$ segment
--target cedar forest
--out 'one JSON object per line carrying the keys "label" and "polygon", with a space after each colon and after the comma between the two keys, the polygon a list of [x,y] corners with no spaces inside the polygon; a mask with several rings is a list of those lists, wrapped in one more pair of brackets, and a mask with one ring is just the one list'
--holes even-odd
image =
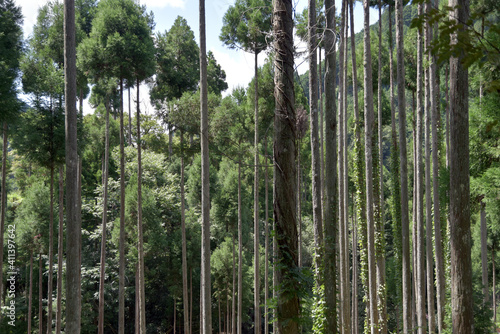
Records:
{"label": "cedar forest", "polygon": [[[292,0],[234,0],[223,17],[219,39],[226,47],[254,54],[256,75],[249,85],[228,91],[225,71],[206,46],[205,1],[199,0],[199,46],[186,20],[179,16],[165,32],[154,34],[154,15],[134,0],[54,0],[41,7],[31,36],[23,41],[21,9],[11,0],[0,0],[0,119],[2,138],[0,253],[0,333],[200,333],[265,334],[452,333],[461,334],[497,332],[500,322],[497,318],[496,260],[499,256],[500,225],[500,2],[493,0],[363,0],[363,31],[354,33],[354,0],[309,0],[304,13],[296,12]],[[146,82],[154,113],[140,114],[139,89]],[[300,56],[307,59],[309,71],[299,76],[294,64]],[[369,7],[378,11],[378,21],[370,25]],[[94,110],[88,115],[81,111],[86,98]],[[300,40],[308,46],[301,55],[295,44]],[[259,68],[259,56],[267,59]]]}

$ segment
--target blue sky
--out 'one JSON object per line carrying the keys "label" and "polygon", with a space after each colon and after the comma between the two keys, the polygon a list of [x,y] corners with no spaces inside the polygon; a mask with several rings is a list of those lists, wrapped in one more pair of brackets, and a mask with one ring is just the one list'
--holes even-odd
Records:
{"label": "blue sky", "polygon": [[[229,7],[233,4],[235,0],[205,0],[206,11],[207,49],[212,51],[226,73],[229,90],[225,93],[230,93],[232,89],[238,86],[247,86],[253,76],[254,56],[239,50],[230,50],[220,42],[219,37],[222,26],[222,18]],[[196,39],[199,44],[199,15],[198,8],[199,0],[139,0],[140,3],[147,6],[148,11],[153,11],[156,24],[156,31],[163,32],[169,29],[178,15],[184,17],[193,31]],[[45,4],[48,0],[16,0],[17,5],[21,5],[24,17],[24,27],[25,38],[31,34],[35,23],[38,9]],[[142,110],[148,113],[153,113],[154,111],[149,103],[148,88],[140,86],[142,91],[141,98]],[[359,1],[355,6],[355,32],[362,30],[362,6]],[[292,0],[296,13],[301,13],[307,6],[307,0]],[[307,70],[307,63],[299,59],[295,63],[300,64],[297,72],[302,73]],[[370,22],[374,23],[378,17],[376,11],[372,10]],[[93,112],[86,102],[84,108],[85,113]],[[259,64],[263,64],[265,56],[259,54]],[[340,11],[340,0],[336,0],[337,11]],[[298,46],[305,49],[305,45]]]}

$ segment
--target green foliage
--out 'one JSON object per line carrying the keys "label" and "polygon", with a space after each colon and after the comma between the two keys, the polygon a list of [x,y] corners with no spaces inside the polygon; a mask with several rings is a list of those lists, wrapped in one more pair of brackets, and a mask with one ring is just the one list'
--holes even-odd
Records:
{"label": "green foliage", "polygon": [[199,78],[199,48],[195,41],[194,34],[184,18],[178,16],[169,31],[163,33],[159,33],[156,38],[156,57],[157,67],[155,81],[150,94],[152,103],[156,105],[158,110],[168,101],[181,98],[182,94],[189,91],[196,91]]}
{"label": "green foliage", "polygon": [[226,74],[222,67],[217,62],[214,55],[210,50],[207,55],[207,77],[208,91],[216,95],[220,95],[223,91],[227,90],[228,86],[226,82]]}
{"label": "green foliage", "polygon": [[271,27],[272,6],[270,0],[237,0],[234,5],[230,6],[223,19],[223,25],[221,33],[219,37],[221,41],[231,49],[235,49],[239,48],[247,52],[258,54],[266,49],[271,42],[272,38],[270,33]]}

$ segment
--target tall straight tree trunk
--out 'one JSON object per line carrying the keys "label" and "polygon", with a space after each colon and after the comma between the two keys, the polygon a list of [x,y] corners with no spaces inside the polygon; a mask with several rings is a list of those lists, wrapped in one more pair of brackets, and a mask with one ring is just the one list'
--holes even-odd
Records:
{"label": "tall straight tree trunk", "polygon": [[[431,80],[431,62],[430,45],[431,33],[429,24],[426,23],[424,33],[424,46],[425,58],[429,65],[425,70],[425,155],[425,175],[426,225],[426,263],[427,303],[428,333],[432,334],[435,333],[435,311],[434,288],[434,272],[433,249],[432,240],[433,236],[432,229],[432,201],[431,178],[431,140],[430,136],[431,102],[432,98],[431,87],[434,84]],[[430,3],[425,3],[425,12],[429,14],[430,8]]]}
{"label": "tall straight tree trunk", "polygon": [[495,246],[493,243],[492,248],[492,286],[493,298],[492,302],[493,314],[493,323],[496,324],[497,316],[497,312],[496,305],[497,307],[496,298],[496,273],[495,254]]}
{"label": "tall straight tree trunk", "polygon": [[[120,81],[120,159],[120,222],[119,245],[119,313],[118,322],[119,327],[118,334],[124,334],[125,328],[125,297],[124,299],[125,291],[125,162],[124,143],[125,139],[124,130],[124,115],[123,92],[123,77]],[[129,118],[131,117],[129,109]],[[132,123],[130,119],[129,124]]]}
{"label": "tall straight tree trunk", "polygon": [[343,264],[344,280],[345,301],[343,301],[344,305],[344,334],[351,334],[350,317],[349,313],[350,307],[350,298],[349,247],[348,213],[349,204],[348,197],[348,119],[347,106],[348,108],[347,96],[348,56],[348,0],[344,0],[344,31],[344,73],[343,77],[344,81],[343,86],[343,111],[344,115],[343,120],[344,121],[343,128],[344,132],[342,136],[343,156],[344,172],[342,176],[344,205],[343,214],[343,246],[344,260]]}
{"label": "tall straight tree trunk", "polygon": [[75,11],[74,0],[64,0],[64,35],[65,93],[66,141],[65,148],[66,170],[66,192],[67,232],[66,289],[66,333],[79,334],[81,326],[81,201],[79,197],[78,183],[80,172],[77,148],[77,121],[76,98],[76,48]]}
{"label": "tall straight tree trunk", "polygon": [[136,118],[137,126],[137,154],[138,164],[137,187],[137,213],[138,219],[137,223],[138,235],[138,251],[139,273],[139,327],[140,329],[139,334],[146,334],[146,323],[145,304],[144,259],[143,234],[142,211],[142,180],[141,135],[140,125],[139,90],[140,82],[137,78],[137,114]]}
{"label": "tall straight tree trunk", "polygon": [[[423,132],[422,134],[424,109],[423,100],[423,89],[422,84],[424,80],[423,73],[423,33],[420,29],[417,35],[417,103],[416,114],[417,130],[415,143],[416,147],[415,163],[416,167],[416,198],[414,198],[414,202],[416,201],[417,232],[416,241],[414,245],[414,253],[416,257],[416,309],[418,333],[423,334],[426,330],[426,311],[425,307],[426,303],[425,276],[425,253],[423,203],[423,169],[422,148]],[[423,5],[418,3],[418,15],[423,15]]]}
{"label": "tall straight tree trunk", "polygon": [[243,245],[242,240],[242,205],[241,182],[241,160],[238,163],[238,294],[237,292],[238,297],[237,328],[237,334],[242,334],[242,317],[243,313],[242,308],[243,285],[242,268],[242,249]]}
{"label": "tall straight tree trunk", "polygon": [[[474,332],[471,249],[469,173],[469,142],[468,71],[463,62],[466,50],[460,49],[458,56],[450,56],[450,202],[450,218],[451,266],[451,297],[453,332],[458,334]],[[465,23],[469,18],[469,0],[450,0],[448,5],[455,9],[450,14],[450,20],[459,22],[459,32],[466,31]],[[458,42],[458,30],[450,35],[450,43],[453,49]]]}
{"label": "tall straight tree trunk", "polygon": [[379,0],[379,27],[378,36],[379,40],[378,61],[378,86],[377,90],[378,94],[377,104],[378,118],[378,168],[379,166],[378,174],[379,184],[375,185],[378,195],[375,196],[376,210],[375,215],[376,227],[376,235],[375,239],[376,247],[377,275],[377,294],[379,309],[379,318],[380,330],[382,334],[387,334],[387,309],[385,259],[385,242],[384,223],[385,219],[384,210],[384,197],[383,156],[383,143],[382,120],[382,1]]}
{"label": "tall straight tree trunk", "polygon": [[309,69],[309,92],[310,114],[311,153],[312,189],[313,223],[315,252],[314,262],[315,268],[315,276],[316,284],[318,288],[322,285],[321,263],[320,262],[323,243],[321,197],[321,176],[318,128],[318,103],[317,54],[316,50],[317,46],[316,29],[316,4],[315,0],[309,0],[308,3],[308,47]]}
{"label": "tall straight tree trunk", "polygon": [[39,324],[39,333],[43,333],[43,290],[42,261],[41,252],[39,255],[39,286],[39,305],[38,309],[39,315],[38,314]]}
{"label": "tall straight tree trunk", "polygon": [[269,228],[268,199],[268,169],[267,146],[267,134],[265,137],[264,154],[265,176],[265,287],[264,296],[265,300],[264,305],[264,323],[265,325],[264,330],[264,334],[269,334],[269,328],[268,306],[269,280]]}
{"label": "tall straight tree trunk", "polygon": [[399,255],[396,259],[396,288],[397,294],[396,313],[398,314],[397,319],[397,330],[400,330],[399,322],[400,318],[402,302],[402,287],[401,283],[402,275],[402,260],[400,255],[402,251],[401,234],[401,223],[400,219],[401,215],[400,192],[399,151],[396,124],[396,112],[394,104],[394,79],[393,56],[392,20],[392,11],[393,5],[389,5],[389,52],[390,74],[390,95],[391,117],[391,187],[392,199],[391,212],[393,220],[393,230],[395,254],[399,254]]}
{"label": "tall straight tree trunk", "polygon": [[277,306],[277,322],[279,334],[297,334],[299,330],[299,324],[300,304],[297,292],[299,285],[297,278],[289,273],[297,270],[297,232],[296,209],[296,163],[295,130],[296,119],[295,112],[294,81],[293,33],[292,0],[275,0],[273,8],[273,24],[275,59],[275,72],[274,77],[275,87],[274,92],[276,104],[274,122],[274,180],[274,220],[276,224],[276,233],[279,237],[276,257],[280,265],[277,269],[277,282],[282,288],[278,291]]}
{"label": "tall straight tree trunk", "polygon": [[[3,292],[3,261],[4,239],[4,232],[6,215],[7,203],[7,191],[6,187],[7,169],[7,160],[8,148],[7,135],[8,127],[6,122],[3,122],[3,132],[2,161],[2,165],[1,196],[0,201],[1,199],[0,207],[1,205],[0,218],[0,308],[4,299]],[[1,320],[1,314],[0,317]]]}
{"label": "tall straight tree trunk", "polygon": [[[319,135],[320,157],[320,174],[321,196],[321,203],[324,203],[325,189],[325,177],[324,154],[324,124],[323,101],[323,87],[322,64],[321,47],[322,46],[318,45],[318,59],[319,57],[318,66],[318,75],[319,103],[318,107],[319,123]],[[322,213],[324,217],[324,212],[322,212]],[[299,178],[300,181],[300,175]]]}
{"label": "tall straight tree trunk", "polygon": [[302,209],[302,201],[301,195],[302,197],[301,178],[301,161],[300,156],[301,138],[298,138],[297,143],[298,147],[297,150],[297,209],[298,215],[297,217],[299,234],[298,235],[298,266],[302,268]]}
{"label": "tall straight tree trunk", "polygon": [[201,166],[202,196],[201,207],[202,205],[202,245],[201,249],[202,291],[202,298],[201,302],[202,312],[202,329],[201,334],[207,334],[212,333],[211,300],[210,254],[210,223],[209,216],[210,206],[209,183],[209,160],[208,137],[208,98],[207,75],[206,43],[205,22],[205,0],[199,0],[200,40],[200,95],[201,127],[200,131],[201,141],[201,153],[202,161]]}
{"label": "tall straight tree trunk", "polygon": [[480,218],[481,230],[481,252],[482,274],[483,296],[483,303],[486,304],[489,302],[489,297],[488,276],[488,272],[487,265],[488,267],[487,258],[487,229],[486,218],[485,205],[483,201],[481,204]]}
{"label": "tall straight tree trunk", "polygon": [[405,89],[404,49],[403,34],[403,0],[396,0],[396,30],[397,52],[397,76],[399,127],[399,146],[400,160],[401,210],[402,244],[402,271],[403,301],[402,305],[403,311],[403,333],[408,334],[412,331],[411,326],[411,282],[410,259],[409,225],[408,208],[408,181],[407,177],[408,173],[407,160],[406,135],[406,112]]}
{"label": "tall straight tree trunk", "polygon": [[353,215],[354,217],[352,227],[352,312],[351,310],[352,318],[351,324],[352,330],[352,334],[358,334],[359,323],[358,320],[359,316],[358,315],[358,260],[357,247],[358,243],[357,236],[356,212],[357,210],[353,210]]}
{"label": "tall straight tree trunk", "polygon": [[[338,151],[338,212],[339,217],[338,222],[338,235],[337,239],[339,243],[339,269],[340,281],[339,285],[340,289],[340,303],[339,315],[341,319],[341,323],[345,324],[347,315],[345,312],[345,304],[347,300],[346,296],[347,292],[345,284],[345,266],[344,266],[346,254],[344,252],[345,249],[344,244],[344,217],[345,202],[344,193],[344,184],[343,180],[344,176],[344,164],[343,160],[344,156],[343,152],[344,121],[344,97],[345,85],[344,76],[345,74],[344,67],[347,66],[346,61],[344,44],[346,44],[344,29],[346,21],[345,10],[345,1],[342,1],[341,12],[341,16],[339,40],[339,72],[338,76],[339,80],[338,97],[338,123],[339,139],[337,147]],[[342,333],[344,333],[344,326],[342,329]],[[330,166],[336,166],[336,163]]]}
{"label": "tall straight tree trunk", "polygon": [[109,103],[106,104],[106,119],[105,142],[105,158],[103,174],[103,201],[102,224],[101,249],[100,266],[99,295],[99,307],[98,330],[98,334],[104,334],[104,312],[105,300],[104,301],[105,276],[106,242],[107,213],[108,207],[108,187],[109,165]]}
{"label": "tall straight tree trunk", "polygon": [[[336,105],[334,99],[329,96],[325,96],[325,165],[330,166],[334,166],[330,171],[328,177],[325,177],[325,199],[324,222],[325,233],[324,256],[324,268],[325,282],[335,282],[336,276],[336,244],[338,220],[337,210],[338,210],[338,181],[336,165],[337,165],[337,130]],[[325,0],[326,29],[325,38],[325,91],[330,92],[335,92],[335,83],[336,59],[335,44],[336,44],[334,31],[335,23],[335,5],[333,0]],[[337,333],[337,297],[336,284],[325,284],[325,309],[326,324],[325,331],[333,334]]]}
{"label": "tall straight tree trunk", "polygon": [[56,334],[60,334],[61,329],[62,307],[62,282],[63,256],[63,251],[64,247],[63,238],[64,231],[63,227],[64,221],[64,183],[63,166],[59,166],[59,215],[58,238],[58,260],[57,283],[57,301],[56,305],[57,310],[56,317]]}
{"label": "tall straight tree trunk", "polygon": [[233,262],[233,274],[232,295],[232,311],[231,322],[232,320],[231,328],[231,332],[232,334],[236,334],[237,333],[236,324],[236,293],[236,272],[235,251],[235,234],[233,230],[232,250]]}
{"label": "tall straight tree trunk", "polygon": [[52,333],[52,301],[53,279],[53,237],[53,225],[54,215],[53,217],[54,201],[53,197],[54,191],[54,164],[52,163],[50,170],[50,200],[49,223],[49,261],[47,299],[47,334]]}
{"label": "tall straight tree trunk", "polygon": [[255,107],[254,114],[254,132],[255,130],[254,139],[254,217],[254,323],[254,334],[260,334],[261,329],[260,308],[260,278],[259,255],[260,255],[259,248],[260,244],[259,239],[260,239],[259,224],[259,149],[258,151],[259,138],[258,129],[259,131],[258,120],[258,51],[254,49],[255,61],[255,98],[254,103]]}
{"label": "tall straight tree trunk", "polygon": [[188,288],[187,265],[187,242],[186,237],[185,214],[185,202],[184,179],[184,171],[185,167],[184,162],[184,134],[181,128],[180,134],[181,156],[181,179],[180,183],[181,201],[181,219],[182,241],[182,269],[183,291],[183,304],[184,326],[184,333],[189,334],[189,309]]}
{"label": "tall straight tree trunk", "polygon": [[132,145],[132,119],[131,114],[132,116],[131,105],[131,87],[129,87],[128,90],[128,102],[129,110],[128,114],[129,118],[129,124],[128,139],[129,145]]}
{"label": "tall straight tree trunk", "polygon": [[364,107],[365,129],[365,159],[366,181],[366,212],[367,234],[368,260],[368,277],[369,287],[368,291],[369,295],[370,319],[369,323],[372,334],[378,332],[378,311],[377,304],[376,281],[375,247],[374,224],[374,214],[373,209],[374,205],[373,196],[373,181],[372,140],[374,123],[373,96],[372,78],[371,57],[370,32],[369,25],[369,0],[363,0],[364,14],[364,57],[363,61],[364,67]]}
{"label": "tall straight tree trunk", "polygon": [[[440,97],[438,79],[437,60],[435,55],[429,49],[430,59],[430,89],[431,99],[432,121],[432,156],[433,190],[434,226],[434,245],[436,264],[436,288],[437,310],[437,325],[439,334],[443,333],[444,320],[445,294],[445,285],[444,262],[442,235],[440,207],[439,190],[439,149],[438,128],[441,117],[439,107]],[[433,31],[437,33],[437,23],[433,26]],[[437,0],[433,1],[434,6],[437,6]]]}
{"label": "tall straight tree trunk", "polygon": [[27,325],[28,329],[27,333],[31,333],[32,321],[32,304],[33,276],[33,250],[30,250],[30,276],[29,287],[28,304]]}

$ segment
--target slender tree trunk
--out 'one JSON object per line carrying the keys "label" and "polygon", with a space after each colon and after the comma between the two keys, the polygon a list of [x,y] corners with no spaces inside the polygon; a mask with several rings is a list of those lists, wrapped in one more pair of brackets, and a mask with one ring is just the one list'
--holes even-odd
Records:
{"label": "slender tree trunk", "polygon": [[[125,297],[124,299],[125,291],[125,171],[124,134],[124,117],[123,94],[123,77],[120,81],[120,159],[120,223],[119,246],[119,321],[119,327],[118,334],[124,334],[125,328]],[[129,124],[132,123],[130,119]],[[129,118],[131,117],[129,112]]]}
{"label": "slender tree trunk", "polygon": [[352,235],[352,281],[352,326],[352,334],[358,334],[359,323],[358,318],[359,318],[358,313],[358,260],[357,247],[358,243],[357,236],[356,210],[353,210],[354,220],[353,218]]}
{"label": "slender tree trunk", "polygon": [[[457,56],[451,56],[450,61],[450,188],[450,216],[451,266],[451,296],[453,332],[457,334],[474,332],[471,249],[469,173],[469,148],[468,71],[463,62],[465,55],[465,50],[461,49]],[[449,0],[449,6],[455,9],[450,14],[450,20],[460,22],[459,31],[465,31],[464,23],[469,19],[469,0]],[[452,47],[456,47],[459,32],[457,31],[450,36]]]}
{"label": "slender tree trunk", "polygon": [[254,103],[255,107],[254,120],[255,124],[254,145],[254,220],[254,322],[255,320],[254,331],[255,334],[260,334],[261,330],[260,303],[260,278],[259,255],[260,255],[259,248],[260,244],[259,219],[259,152],[258,148],[259,140],[258,129],[259,131],[258,120],[258,51],[254,50],[255,58],[255,99]]}
{"label": "slender tree trunk", "polygon": [[297,237],[296,200],[295,129],[294,86],[293,77],[293,34],[292,1],[288,0],[274,0],[273,19],[274,45],[275,55],[275,87],[274,92],[276,104],[274,123],[274,179],[274,220],[276,224],[276,233],[279,237],[276,257],[280,264],[277,270],[277,282],[282,288],[278,291],[277,308],[277,323],[279,334],[295,334],[299,332],[299,324],[297,320],[300,313],[299,298],[297,293],[299,285],[297,278],[289,273],[297,270]]}
{"label": "slender tree trunk", "polygon": [[370,316],[370,326],[372,334],[378,332],[378,315],[376,285],[376,276],[374,227],[373,196],[373,177],[372,146],[374,122],[373,97],[371,58],[370,33],[369,24],[369,0],[364,0],[363,4],[364,10],[364,87],[365,141],[365,159],[366,181],[366,208],[367,228],[368,264],[369,298]]}
{"label": "slender tree trunk", "polygon": [[210,224],[209,215],[210,207],[209,184],[209,161],[208,138],[208,98],[207,75],[206,43],[205,24],[205,0],[199,0],[200,36],[200,93],[201,125],[200,137],[201,135],[201,146],[202,166],[201,165],[202,196],[202,263],[201,267],[202,271],[202,298],[201,303],[202,311],[202,334],[208,334],[212,332],[211,301],[210,253]]}
{"label": "slender tree trunk", "polygon": [[232,334],[236,334],[237,333],[236,324],[236,319],[237,321],[236,314],[236,288],[237,290],[236,283],[236,272],[235,251],[235,236],[233,231],[232,256],[233,254],[233,275],[232,296],[232,315],[231,319],[232,321],[231,332]]}
{"label": "slender tree trunk", "polygon": [[[338,150],[338,213],[339,217],[338,222],[338,235],[337,239],[339,243],[339,256],[340,292],[340,304],[339,313],[342,325],[342,333],[345,333],[345,325],[347,317],[345,306],[347,300],[346,295],[348,292],[345,284],[346,272],[345,274],[346,267],[344,266],[346,257],[344,243],[344,217],[345,202],[344,193],[344,166],[344,142],[343,138],[344,134],[344,100],[345,82],[344,78],[345,74],[344,67],[347,65],[344,45],[347,43],[344,32],[344,28],[346,23],[345,6],[345,1],[342,1],[341,14],[339,50],[339,65],[338,111],[338,129],[339,133]],[[331,167],[337,165],[336,161]]]}
{"label": "slender tree trunk", "polygon": [[482,274],[483,296],[483,303],[486,304],[489,302],[489,288],[488,284],[487,255],[487,229],[486,218],[485,205],[483,201],[481,204],[480,220],[481,228],[481,252]]}
{"label": "slender tree trunk", "polygon": [[66,202],[67,212],[67,258],[66,265],[67,269],[66,316],[66,333],[79,334],[81,326],[81,201],[78,195],[78,183],[80,172],[77,148],[77,122],[76,99],[76,48],[75,11],[74,0],[64,0],[64,35],[65,73],[66,143],[65,147],[66,171],[66,194],[67,198]]}
{"label": "slender tree trunk", "polygon": [[[425,159],[425,174],[426,224],[426,263],[427,303],[428,333],[432,334],[435,333],[435,311],[434,288],[434,272],[433,249],[432,240],[433,236],[432,229],[432,206],[431,173],[431,140],[430,135],[431,111],[431,101],[433,98],[431,90],[433,83],[431,80],[431,61],[430,47],[431,37],[430,26],[426,23],[424,34],[424,47],[425,57],[429,65],[425,70]],[[425,12],[429,13],[430,9],[430,5],[426,2],[425,7]]]}
{"label": "slender tree trunk", "polygon": [[128,98],[129,114],[128,112],[129,120],[129,126],[128,137],[129,145],[132,145],[132,119],[131,114],[132,116],[131,107],[131,87],[129,87],[128,90]]}
{"label": "slender tree trunk", "polygon": [[396,29],[397,51],[397,73],[399,128],[399,145],[400,159],[401,209],[402,243],[402,265],[403,277],[402,281],[403,291],[403,334],[409,334],[411,331],[411,282],[410,259],[409,227],[408,208],[408,182],[407,178],[408,172],[407,167],[406,130],[406,112],[405,89],[404,49],[403,34],[403,0],[396,0]]}
{"label": "slender tree trunk", "polygon": [[492,248],[492,281],[493,299],[492,303],[493,313],[493,325],[494,323],[496,328],[497,314],[496,291],[496,274],[495,253],[495,246],[493,243]]}
{"label": "slender tree trunk", "polygon": [[[322,67],[321,46],[318,45],[318,55],[319,59],[318,64],[318,75],[319,103],[318,107],[319,123],[319,135],[320,157],[320,174],[321,196],[321,203],[324,203],[325,189],[325,177],[324,154],[324,124],[323,101],[323,84]],[[324,212],[321,213],[324,215]],[[300,175],[299,178],[300,181]]]}
{"label": "slender tree trunk", "polygon": [[104,310],[105,302],[104,298],[105,278],[106,243],[107,214],[108,206],[108,186],[109,164],[109,103],[106,107],[105,153],[105,160],[103,174],[103,201],[102,224],[101,250],[100,267],[99,294],[99,308],[98,331],[99,334],[104,334]]}
{"label": "slender tree trunk", "polygon": [[[417,231],[416,242],[414,245],[414,250],[416,257],[416,306],[418,333],[423,334],[426,330],[426,311],[425,307],[426,303],[425,276],[425,253],[423,203],[423,158],[422,160],[423,120],[424,109],[423,100],[423,89],[422,84],[424,80],[423,73],[423,34],[421,29],[417,35],[417,99],[416,120],[417,124],[415,166],[416,164],[416,196],[414,201],[416,200]],[[418,3],[418,15],[423,15],[423,5]]]}
{"label": "slender tree trunk", "polygon": [[188,288],[187,265],[187,244],[186,237],[185,214],[185,203],[184,180],[184,171],[185,167],[184,162],[184,134],[182,129],[180,132],[181,156],[181,179],[180,183],[181,201],[181,219],[182,241],[182,259],[183,293],[183,303],[184,325],[184,333],[189,334],[189,305]]}
{"label": "slender tree trunk", "polygon": [[450,158],[450,113],[451,109],[450,107],[449,84],[450,66],[446,66],[448,67],[445,67],[445,86],[446,114],[446,118],[445,122],[446,122],[445,128],[446,146],[446,167],[449,168]]}
{"label": "slender tree trunk", "polygon": [[[265,325],[264,330],[264,334],[269,334],[268,300],[269,286],[269,238],[269,226],[268,203],[268,170],[267,147],[267,136],[265,136],[264,154],[265,176],[265,292],[264,299],[265,297],[264,313],[265,317],[264,323]],[[299,222],[300,220],[300,214],[299,216]]]}
{"label": "slender tree trunk", "polygon": [[[325,179],[325,199],[324,222],[325,232],[324,255],[324,268],[325,282],[335,282],[336,278],[336,244],[338,220],[337,209],[338,211],[338,180],[336,167],[330,169],[330,173]],[[335,44],[336,44],[334,31],[335,23],[335,5],[333,0],[325,0],[326,25],[325,46],[325,91],[330,92],[335,92],[335,83],[336,59]],[[325,165],[330,166],[337,166],[337,130],[336,105],[334,99],[329,96],[325,96]],[[325,309],[326,324],[325,331],[333,334],[337,333],[337,289],[336,284],[325,284]]]}
{"label": "slender tree trunk", "polygon": [[64,183],[63,166],[60,166],[59,171],[59,215],[58,238],[58,260],[57,283],[57,297],[56,330],[56,334],[60,334],[61,329],[62,307],[62,282],[63,256],[63,251],[64,247],[63,238],[64,231],[63,227],[64,221]]}
{"label": "slender tree trunk", "polygon": [[[0,218],[0,307],[2,307],[2,303],[4,299],[3,292],[4,288],[3,283],[3,261],[4,239],[4,232],[6,215],[7,203],[7,190],[6,186],[7,170],[7,163],[8,147],[7,136],[8,126],[6,122],[3,122],[3,132],[2,161],[2,165],[1,196],[0,201],[1,199],[0,207],[1,205]],[[0,320],[2,317],[0,313]]]}
{"label": "slender tree trunk", "polygon": [[315,0],[309,0],[309,7],[308,29],[309,79],[310,124],[311,144],[312,195],[314,240],[315,250],[315,278],[317,287],[322,286],[322,278],[320,258],[323,244],[321,197],[321,179],[318,125],[318,103],[317,55],[316,50],[317,46],[316,29],[316,4]]}
{"label": "slender tree trunk", "polygon": [[[436,56],[429,51],[431,64],[430,67],[430,80],[432,120],[432,160],[433,184],[434,230],[434,244],[436,264],[436,288],[437,310],[437,322],[439,334],[443,333],[444,320],[445,294],[445,284],[444,261],[442,235],[439,192],[439,148],[438,129],[440,118],[439,102],[440,98],[438,79],[437,61]],[[433,30],[437,32],[437,22]],[[437,5],[436,0],[433,5]]]}
{"label": "slender tree trunk", "polygon": [[173,334],[177,333],[176,332],[176,298],[174,294],[173,301],[173,305],[174,317],[173,330]]}
{"label": "slender tree trunk", "polygon": [[136,290],[135,297],[135,334],[139,334],[140,332],[140,323],[139,298],[138,300],[139,294],[136,292],[139,291],[139,264],[137,261],[135,271],[135,292]]}
{"label": "slender tree trunk", "polygon": [[142,176],[141,141],[139,95],[139,90],[140,82],[137,78],[137,114],[136,118],[137,124],[137,154],[138,164],[137,187],[137,213],[138,219],[137,223],[138,233],[138,250],[139,272],[139,317],[140,325],[139,323],[140,330],[139,334],[146,334],[146,324],[145,303],[144,260],[143,237],[142,208]]}
{"label": "slender tree trunk", "polygon": [[33,280],[33,250],[30,250],[30,276],[29,287],[28,306],[27,325],[28,329],[28,333],[31,333],[32,321],[32,300]]}
{"label": "slender tree trunk", "polygon": [[298,138],[297,143],[298,141],[297,156],[297,210],[298,214],[297,218],[298,222],[298,228],[299,232],[298,237],[298,265],[300,269],[302,266],[302,224],[301,195],[302,190],[301,187],[301,161],[300,156],[301,138]]}
{"label": "slender tree trunk", "polygon": [[385,263],[385,242],[384,223],[385,219],[384,208],[384,180],[383,171],[384,167],[383,162],[383,143],[382,120],[382,1],[379,0],[379,28],[378,35],[379,39],[378,62],[378,86],[377,90],[378,94],[377,104],[378,118],[378,168],[379,166],[378,174],[379,184],[376,185],[378,194],[375,199],[377,213],[375,211],[376,229],[375,241],[376,245],[377,277],[377,284],[379,312],[379,318],[380,330],[382,334],[387,334],[387,301]]}
{"label": "slender tree trunk", "polygon": [[43,278],[42,273],[43,275],[42,268],[42,261],[41,252],[39,255],[39,306],[38,310],[39,312],[38,318],[39,320],[39,333],[43,333]]}
{"label": "slender tree trunk", "polygon": [[193,285],[192,272],[192,268],[190,268],[190,292],[191,290],[190,297],[190,302],[189,321],[189,332],[193,334],[192,325],[193,305]]}
{"label": "slender tree trunk", "polygon": [[241,160],[238,163],[238,294],[237,292],[238,297],[237,330],[237,334],[242,334],[242,317],[243,313],[242,308],[243,285],[242,268],[242,249],[243,245],[242,240],[242,205],[241,182]]}

